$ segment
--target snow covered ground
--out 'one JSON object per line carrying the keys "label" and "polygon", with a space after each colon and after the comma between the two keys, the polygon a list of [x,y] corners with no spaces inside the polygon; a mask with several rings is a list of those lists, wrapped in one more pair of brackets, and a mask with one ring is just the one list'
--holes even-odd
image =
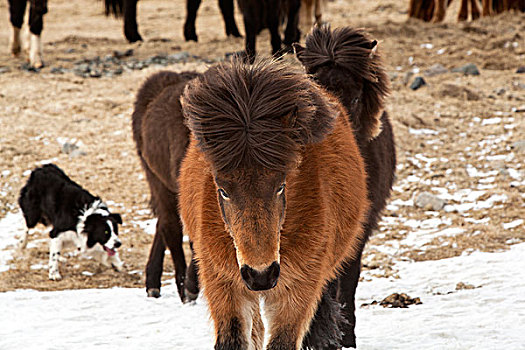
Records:
{"label": "snow covered ground", "polygon": [[[377,306],[358,308],[357,321],[358,349],[525,349],[525,243],[513,245],[509,251],[494,253],[475,252],[469,255],[435,261],[417,262],[402,261],[397,263],[399,279],[373,278],[364,273],[365,281],[358,286],[357,305],[382,299],[395,291],[421,298],[423,304],[404,309],[390,309]],[[144,289],[126,289],[122,288],[78,290],[55,292],[42,292],[28,290],[0,293],[0,349],[163,349],[213,349],[213,328],[207,314],[206,303],[200,298],[194,305],[182,305],[172,284],[163,288],[163,297],[159,299],[147,299]],[[0,268],[5,268],[10,258],[14,234],[20,229],[15,225],[9,232],[4,229],[16,221],[12,215],[0,222]],[[472,289],[455,290],[458,282],[476,287]]]}

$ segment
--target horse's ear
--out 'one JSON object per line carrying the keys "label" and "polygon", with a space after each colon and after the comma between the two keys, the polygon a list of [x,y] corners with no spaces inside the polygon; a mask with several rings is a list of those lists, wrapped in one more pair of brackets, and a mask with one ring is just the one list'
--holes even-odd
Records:
{"label": "horse's ear", "polygon": [[303,63],[302,55],[303,55],[305,48],[299,44],[297,43],[293,43],[292,46],[294,50],[294,52],[298,60],[302,63]]}
{"label": "horse's ear", "polygon": [[311,85],[308,91],[309,95],[308,107],[301,106],[297,109],[294,116],[288,116],[288,121],[293,120],[295,126],[299,131],[295,136],[297,142],[301,144],[305,144],[321,142],[332,130],[335,123],[335,120],[338,114],[336,104],[323,89],[313,82],[310,82]]}

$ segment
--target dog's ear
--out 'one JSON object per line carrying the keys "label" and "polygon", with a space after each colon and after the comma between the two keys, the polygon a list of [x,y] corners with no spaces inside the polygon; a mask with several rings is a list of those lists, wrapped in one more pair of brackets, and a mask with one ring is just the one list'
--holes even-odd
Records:
{"label": "dog's ear", "polygon": [[120,224],[124,223],[122,221],[121,215],[117,213],[111,213],[110,216],[111,217],[119,224]]}

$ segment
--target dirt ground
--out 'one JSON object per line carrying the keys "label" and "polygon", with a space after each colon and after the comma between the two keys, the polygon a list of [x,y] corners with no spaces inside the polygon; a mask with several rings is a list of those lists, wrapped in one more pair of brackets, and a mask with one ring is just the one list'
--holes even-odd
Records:
{"label": "dirt ground", "polygon": [[[428,260],[456,256],[473,250],[496,251],[525,240],[525,225],[504,229],[503,224],[525,217],[524,147],[516,143],[525,139],[525,74],[517,74],[518,67],[525,66],[525,14],[509,13],[473,22],[456,23],[458,1],[454,2],[443,25],[407,20],[408,0],[338,0],[329,2],[324,16],[334,27],[346,25],[366,28],[377,40],[392,82],[392,92],[387,104],[395,129],[399,165],[392,200],[379,231],[371,240],[365,259],[365,268],[378,269],[379,276],[394,274],[393,262],[400,259]],[[70,258],[60,266],[64,280],[57,282],[48,281],[45,266],[48,259],[46,233],[36,234],[30,239],[36,246],[16,256],[7,272],[0,274],[0,291],[28,288],[50,290],[78,288],[134,287],[143,286],[143,273],[152,237],[136,223],[152,218],[148,205],[149,192],[136,155],[131,133],[130,117],[136,92],[146,77],[159,70],[204,70],[210,65],[201,59],[189,58],[186,63],[128,71],[116,77],[82,78],[72,73],[52,74],[52,67],[71,68],[77,60],[112,54],[114,50],[134,49],[133,59],[185,51],[210,61],[223,60],[225,53],[243,49],[243,39],[226,38],[216,1],[203,1],[197,23],[199,43],[187,43],[183,41],[184,1],[145,0],[139,3],[139,28],[146,42],[129,45],[122,35],[122,21],[104,17],[102,3],[94,0],[51,0],[43,34],[45,68],[36,73],[20,69],[25,59],[10,57],[7,49],[10,32],[7,1],[0,2],[0,64],[7,72],[0,74],[0,219],[9,211],[17,211],[17,196],[27,177],[28,171],[46,161],[53,161],[87,189],[110,203],[110,209],[123,215],[121,254],[127,273],[119,273],[103,268],[89,260]],[[445,189],[450,195],[465,189],[482,190],[479,201],[499,195],[506,198],[486,208],[464,212],[456,210],[425,211],[409,203],[417,194],[426,191],[438,195]],[[423,246],[398,243],[415,229],[406,220],[419,222],[433,218],[460,229],[462,233],[435,237]],[[435,64],[442,64],[450,72],[425,78],[427,85],[414,92],[408,87],[414,78]],[[86,155],[73,158],[61,152],[60,138],[77,140]],[[466,76],[449,70],[473,62],[482,73],[477,76]],[[266,56],[270,52],[267,32],[258,37],[258,51]],[[172,266],[167,254],[165,278],[172,278]],[[242,32],[242,19],[237,12],[237,22]],[[448,199],[447,204],[460,204],[457,199]],[[405,82],[408,72],[417,72]],[[90,271],[94,276],[87,276],[80,271]],[[286,60],[296,62],[291,55]],[[45,268],[30,268],[39,264]]]}

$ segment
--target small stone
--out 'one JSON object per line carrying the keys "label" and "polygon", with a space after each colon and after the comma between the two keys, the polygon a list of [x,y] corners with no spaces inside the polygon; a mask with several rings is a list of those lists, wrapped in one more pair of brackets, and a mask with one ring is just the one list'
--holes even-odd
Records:
{"label": "small stone", "polygon": [[0,67],[0,74],[1,74],[5,73],[10,72],[10,68],[8,67],[3,66],[5,67]]}
{"label": "small stone", "polygon": [[97,69],[94,69],[93,71],[92,69],[89,75],[90,77],[95,78],[100,78],[102,75],[101,71]]}
{"label": "small stone", "polygon": [[53,67],[52,69],[51,67],[50,73],[55,74],[62,74],[64,73],[64,69],[61,67]]}
{"label": "small stone", "polygon": [[416,90],[425,85],[427,85],[426,84],[425,80],[421,77],[416,77],[410,86],[410,89],[415,90]]}
{"label": "small stone", "polygon": [[167,58],[170,60],[177,61],[175,62],[185,60],[189,58],[189,53],[185,51],[169,55]]}
{"label": "small stone", "polygon": [[432,210],[436,211],[440,210],[445,206],[446,202],[446,201],[428,192],[423,192],[419,194],[418,194],[415,200],[414,201],[414,205],[417,207],[422,208],[428,210]]}
{"label": "small stone", "polygon": [[456,290],[464,290],[475,289],[476,287],[470,284],[465,283],[461,282],[458,282],[456,286]]}
{"label": "small stone", "polygon": [[125,57],[129,57],[133,55],[134,54],[134,50],[133,49],[129,49],[125,51],[120,51],[116,50],[113,52],[113,56],[120,59],[121,58]]}
{"label": "small stone", "polygon": [[424,75],[430,77],[443,74],[448,72],[448,69],[447,69],[442,65],[438,63],[432,66],[428,69],[424,71]]}
{"label": "small stone", "polygon": [[518,68],[516,72],[516,73],[521,74],[525,73],[525,66],[522,66]]}
{"label": "small stone", "polygon": [[61,151],[66,154],[70,154],[74,151],[80,148],[75,144],[69,142],[65,142],[62,146],[62,147]]}
{"label": "small stone", "polygon": [[506,89],[502,87],[498,88],[493,91],[499,96],[503,95],[504,93],[505,95]]}
{"label": "small stone", "polygon": [[465,75],[473,75],[475,76],[480,75],[480,72],[476,65],[472,63],[470,63],[466,65],[461,67],[455,68],[452,69],[452,73],[453,72],[463,73]]}
{"label": "small stone", "polygon": [[65,53],[70,54],[70,53],[74,53],[76,50],[73,48],[69,48],[65,50]]}

